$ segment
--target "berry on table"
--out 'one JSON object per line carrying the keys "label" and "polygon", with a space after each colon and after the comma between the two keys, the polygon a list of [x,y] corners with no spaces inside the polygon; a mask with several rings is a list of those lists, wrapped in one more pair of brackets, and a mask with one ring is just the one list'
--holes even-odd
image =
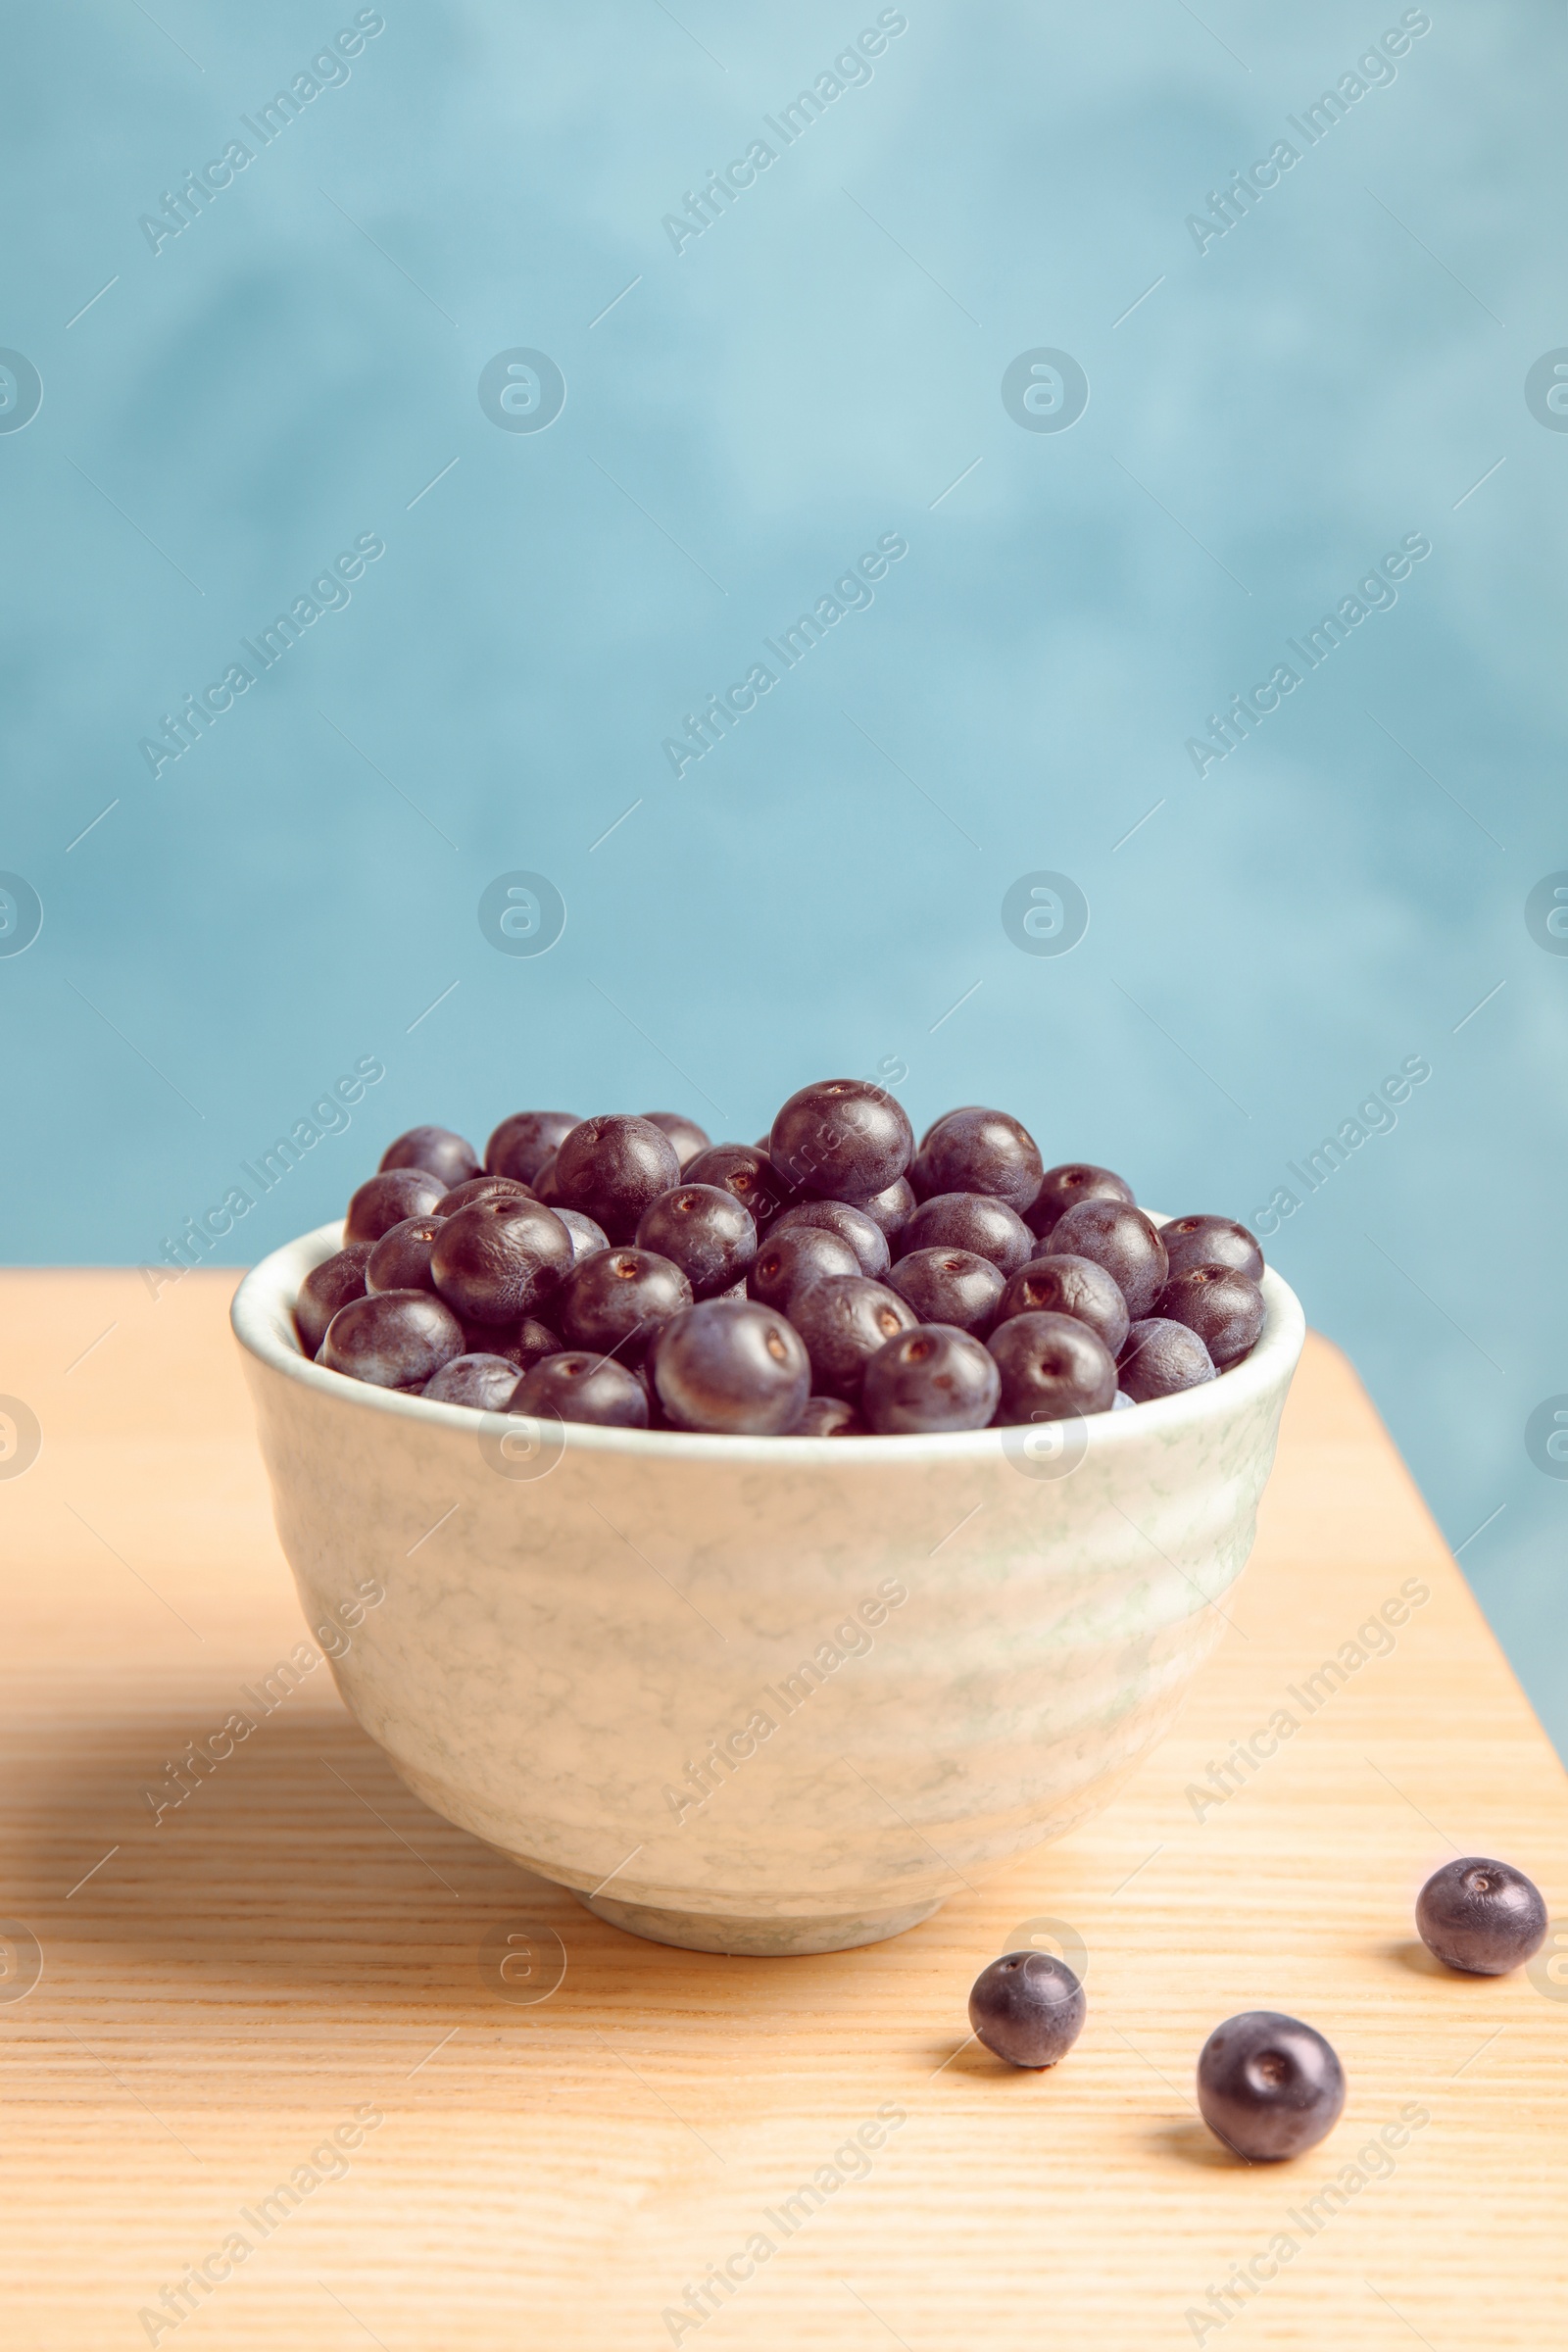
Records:
{"label": "berry on table", "polygon": [[1086,2000],[1079,1978],[1066,1963],[1046,1952],[1032,1949],[1007,1953],[990,1964],[976,1980],[969,1995],[968,2011],[972,2032],[989,2050],[1016,2068],[1040,2071],[1058,2063],[1076,2041],[1086,2019]]}
{"label": "berry on table", "polygon": [[571,1263],[572,1240],[558,1218],[540,1202],[502,1198],[477,1201],[445,1221],[431,1253],[431,1270],[437,1292],[465,1321],[499,1324],[517,1321],[553,1296]]}
{"label": "berry on table", "polygon": [[1088,1325],[1067,1314],[1035,1311],[1019,1314],[995,1328],[987,1345],[1000,1369],[1001,1393],[996,1418],[1002,1426],[1095,1415],[1111,1409],[1117,1387],[1116,1364],[1105,1345]]}
{"label": "berry on table", "polygon": [[1021,1312],[1038,1311],[1074,1315],[1098,1334],[1114,1357],[1126,1340],[1129,1324],[1128,1310],[1119,1287],[1103,1267],[1091,1260],[1064,1252],[1033,1259],[1008,1279],[995,1317],[999,1324]]}
{"label": "berry on table", "polygon": [[481,1173],[481,1162],[467,1139],[439,1126],[427,1125],[412,1128],[389,1144],[379,1162],[379,1172],[403,1169],[421,1169],[442,1179],[446,1191]]}
{"label": "berry on table", "polygon": [[754,1299],[713,1299],[693,1304],[662,1327],[649,1363],[661,1405],[671,1426],[677,1430],[739,1435],[779,1435],[795,1427],[809,1395],[810,1367],[801,1336],[780,1311]]}
{"label": "berry on table", "polygon": [[968,1107],[949,1112],[928,1130],[909,1168],[909,1181],[920,1200],[948,1193],[966,1192],[997,1197],[1021,1213],[1031,1205],[1038,1194],[1044,1173],[1041,1152],[1026,1129],[1006,1113],[984,1108]]}
{"label": "berry on table", "polygon": [[347,1302],[334,1316],[320,1347],[318,1360],[329,1369],[374,1386],[419,1393],[442,1365],[463,1352],[463,1327],[451,1308],[431,1292],[411,1290],[379,1293]]}
{"label": "berry on table", "polygon": [[922,1324],[889,1338],[865,1365],[859,1408],[870,1429],[878,1435],[937,1434],[985,1428],[990,1422],[1000,1397],[1001,1378],[997,1363],[979,1340],[953,1325]]}
{"label": "berry on table", "polygon": [[1045,1172],[1034,1200],[1024,1212],[1032,1231],[1041,1239],[1048,1237],[1062,1214],[1086,1200],[1106,1200],[1134,1205],[1135,1197],[1129,1184],[1113,1171],[1089,1163],[1063,1163]]}
{"label": "berry on table", "polygon": [[1109,1198],[1093,1198],[1068,1208],[1054,1221],[1041,1253],[1048,1255],[1066,1253],[1087,1258],[1102,1266],[1119,1286],[1133,1321],[1151,1314],[1167,1278],[1167,1257],[1156,1228],[1139,1208]]}
{"label": "berry on table", "polygon": [[662,1128],[639,1116],[609,1114],[587,1118],[570,1131],[558,1149],[550,1175],[554,1196],[560,1204],[581,1210],[603,1227],[612,1245],[631,1242],[642,1213],[658,1196],[679,1182],[681,1171],[675,1146]]}
{"label": "berry on table", "polygon": [[1198,2100],[1205,2124],[1234,2152],[1250,2162],[1288,2160],[1320,2143],[1339,2119],[1347,2089],[1342,2064],[1329,2042],[1314,2028],[1281,2013],[1252,2010],[1233,2017],[1212,2031],[1200,2056],[1197,2074]]}
{"label": "berry on table", "polygon": [[403,1168],[377,1173],[357,1188],[349,1202],[344,1227],[345,1243],[376,1242],[395,1225],[409,1218],[433,1213],[449,1189],[439,1176],[422,1169]]}
{"label": "berry on table", "polygon": [[918,1322],[953,1325],[983,1339],[991,1329],[1007,1287],[1007,1279],[991,1259],[969,1250],[932,1247],[912,1250],[900,1258],[883,1279],[911,1306]]}
{"label": "berry on table", "polygon": [[1534,1882],[1510,1865],[1480,1857],[1466,1857],[1446,1863],[1424,1884],[1416,1904],[1416,1925],[1423,1941],[1441,1962],[1458,1972],[1491,1976],[1505,1974],[1529,1960],[1544,1943],[1549,1923],[1545,1904]]}
{"label": "berry on table", "polygon": [[902,1105],[883,1089],[868,1081],[837,1079],[813,1083],[798,1091],[780,1108],[769,1132],[768,1154],[773,1166],[792,1188],[809,1188],[822,1196],[857,1203],[886,1190],[905,1174],[913,1152],[913,1134]]}

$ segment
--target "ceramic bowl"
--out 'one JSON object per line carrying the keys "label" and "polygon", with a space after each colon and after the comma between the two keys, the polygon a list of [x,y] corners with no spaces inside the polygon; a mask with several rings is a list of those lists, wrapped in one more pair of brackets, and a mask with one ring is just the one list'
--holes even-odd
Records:
{"label": "ceramic bowl", "polygon": [[284,1545],[313,1630],[366,1578],[385,1590],[332,1666],[344,1702],[416,1794],[446,1818],[580,1896],[604,1920],[662,1942],[727,1953],[789,1954],[842,1949],[896,1935],[1022,1851],[1062,1835],[1102,1808],[1172,1723],[1186,1686],[1226,1626],[1220,1605],[1245,1566],[1304,1324],[1296,1296],[1273,1271],[1264,1276],[1265,1326],[1250,1358],[1190,1393],[1079,1422],[924,1438],[744,1439],[548,1425],[401,1396],[339,1377],[303,1356],[290,1310],[303,1275],[341,1245],[336,1223],[281,1248],[247,1275],[232,1304]]}

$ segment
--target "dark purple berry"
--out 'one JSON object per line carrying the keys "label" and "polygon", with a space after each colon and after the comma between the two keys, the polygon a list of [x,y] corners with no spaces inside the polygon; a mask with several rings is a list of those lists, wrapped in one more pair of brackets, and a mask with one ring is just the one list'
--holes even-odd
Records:
{"label": "dark purple berry", "polygon": [[912,1307],[918,1322],[953,1325],[983,1339],[990,1332],[1008,1280],[992,1260],[968,1250],[925,1247],[901,1257],[883,1279]]}
{"label": "dark purple berry", "polygon": [[950,1325],[925,1324],[891,1337],[866,1364],[861,1391],[861,1413],[873,1432],[880,1435],[935,1434],[979,1429],[989,1425],[999,1400],[1001,1382],[997,1363],[983,1345],[966,1332]]}
{"label": "dark purple berry", "polygon": [[528,1184],[569,1131],[580,1122],[578,1114],[551,1111],[525,1111],[511,1115],[499,1124],[488,1140],[483,1166],[489,1173],[516,1178]]}
{"label": "dark purple berry", "polygon": [[433,1290],[435,1286],[429,1265],[432,1249],[447,1220],[441,1215],[409,1218],[392,1228],[374,1245],[366,1268],[365,1288],[368,1294],[398,1290]]}
{"label": "dark purple berry", "polygon": [[917,1150],[923,1150],[937,1130],[949,1120],[959,1116],[966,1112],[982,1111],[984,1106],[974,1104],[957,1106],[941,1114],[928,1125],[919,1138]]}
{"label": "dark purple berry", "polygon": [[574,1264],[611,1245],[603,1228],[590,1217],[579,1211],[563,1207],[557,1203],[552,1210],[566,1229],[571,1239]]}
{"label": "dark purple berry", "polygon": [[659,1327],[693,1302],[692,1287],[682,1269],[665,1257],[636,1247],[606,1249],[582,1260],[568,1271],[551,1305],[568,1348],[611,1356],[629,1366],[639,1363]]}
{"label": "dark purple berry", "polygon": [[431,1254],[431,1269],[437,1292],[465,1321],[498,1325],[516,1322],[552,1297],[571,1262],[572,1240],[558,1218],[540,1202],[503,1198],[478,1201],[446,1220]]}
{"label": "dark purple berry", "polygon": [[808,1396],[799,1418],[785,1434],[791,1437],[834,1437],[862,1436],[869,1433],[859,1415],[848,1400],[840,1397]]}
{"label": "dark purple berry", "polygon": [[422,1169],[442,1179],[443,1190],[449,1190],[481,1172],[481,1163],[471,1145],[462,1136],[438,1126],[425,1125],[409,1130],[388,1146],[380,1160],[378,1173],[401,1169]]}
{"label": "dark purple berry", "polygon": [[1197,1214],[1169,1220],[1158,1229],[1167,1252],[1169,1280],[1200,1264],[1219,1264],[1243,1274],[1258,1283],[1264,1270],[1264,1256],[1253,1235],[1238,1221],[1218,1215]]}
{"label": "dark purple berry", "polygon": [[1117,1386],[1116,1363],[1102,1341],[1088,1325],[1067,1314],[1026,1311],[996,1327],[987,1345],[997,1362],[1001,1378],[1001,1396],[996,1417],[1002,1425],[1017,1425],[1098,1414],[1111,1409]]}
{"label": "dark purple berry", "polygon": [[1027,1226],[1006,1201],[980,1194],[956,1191],[933,1196],[919,1205],[900,1236],[900,1256],[932,1248],[968,1250],[992,1261],[1009,1276],[1035,1255],[1035,1242]]}
{"label": "dark purple berry", "polygon": [[891,1255],[888,1241],[880,1225],[863,1210],[840,1200],[812,1199],[785,1208],[770,1229],[770,1240],[797,1225],[810,1225],[837,1234],[854,1250],[860,1272],[876,1280],[887,1272]]}
{"label": "dark purple berry", "polygon": [[432,1213],[449,1189],[440,1177],[424,1170],[405,1168],[379,1173],[357,1188],[348,1205],[344,1229],[345,1242],[376,1242],[395,1225],[411,1217]]}
{"label": "dark purple berry", "polygon": [[518,1365],[496,1353],[465,1353],[450,1360],[437,1371],[421,1393],[427,1398],[485,1411],[505,1411],[521,1376]]}
{"label": "dark purple berry", "polygon": [[710,1147],[692,1160],[682,1172],[684,1182],[711,1185],[731,1192],[752,1216],[760,1237],[785,1203],[788,1189],[774,1171],[763,1148],[723,1143]]}
{"label": "dark purple berry", "polygon": [[638,1376],[614,1360],[585,1351],[567,1350],[544,1358],[519,1379],[507,1409],[513,1414],[604,1426],[645,1429],[648,1424],[648,1397]]}
{"label": "dark purple berry", "polygon": [[1033,1259],[1009,1278],[995,1317],[999,1324],[1020,1313],[1038,1311],[1072,1315],[1095,1331],[1114,1357],[1118,1354],[1128,1335],[1129,1315],[1120,1289],[1103,1267],[1088,1259],[1063,1253]]}
{"label": "dark purple berry", "polygon": [[1168,1276],[1166,1254],[1154,1225],[1138,1208],[1116,1200],[1095,1197],[1065,1210],[1053,1225],[1042,1255],[1070,1254],[1088,1258],[1108,1272],[1121,1290],[1132,1321],[1150,1315]]}
{"label": "dark purple berry", "polygon": [[681,1171],[674,1144],[662,1130],[646,1119],[615,1113],[587,1118],[574,1128],[558,1149],[550,1180],[559,1204],[582,1210],[604,1228],[612,1244],[631,1243],[642,1213],[659,1195],[678,1183]]}
{"label": "dark purple berry", "polygon": [[441,1217],[449,1216],[477,1200],[508,1197],[526,1200],[535,1197],[530,1186],[516,1179],[481,1174],[455,1187],[444,1196],[432,1213]]}
{"label": "dark purple berry", "polygon": [[858,1204],[881,1228],[891,1244],[901,1235],[917,1205],[916,1196],[906,1177],[900,1177],[891,1185]]}
{"label": "dark purple berry", "polygon": [[1329,2042],[1310,2026],[1279,2013],[1255,2010],[1233,2017],[1212,2031],[1199,2058],[1197,2077],[1198,2101],[1207,2127],[1236,2153],[1249,2162],[1288,2160],[1320,2143],[1338,2120],[1345,2102],[1346,2084],[1342,2064]]}
{"label": "dark purple berry", "polygon": [[540,1163],[534,1176],[530,1181],[536,1198],[554,1208],[562,1204],[556,1190],[554,1181],[557,1152],[551,1151]]}
{"label": "dark purple berry", "polygon": [[638,1248],[660,1253],[681,1268],[697,1300],[719,1296],[745,1277],[758,1251],[757,1228],[751,1214],[734,1193],[722,1186],[685,1181],[659,1197],[644,1212],[637,1230]]}
{"label": "dark purple berry", "polygon": [[1105,1200],[1133,1205],[1135,1198],[1131,1188],[1114,1171],[1087,1163],[1065,1163],[1046,1171],[1034,1200],[1024,1212],[1032,1231],[1041,1239],[1048,1237],[1062,1214],[1086,1200]]}
{"label": "dark purple berry", "polygon": [[340,1306],[366,1295],[366,1269],[374,1245],[368,1242],[356,1242],[340,1250],[313,1269],[302,1281],[296,1301],[295,1316],[304,1352],[315,1359],[328,1326]]}
{"label": "dark purple berry", "polygon": [[747,1276],[748,1295],[763,1303],[787,1312],[798,1289],[833,1277],[858,1274],[860,1264],[852,1247],[836,1234],[815,1226],[795,1226],[776,1241],[770,1236],[761,1244]]}
{"label": "dark purple berry", "polygon": [[710,1147],[710,1139],[699,1125],[683,1114],[663,1111],[651,1111],[642,1115],[647,1121],[662,1130],[674,1145],[682,1173],[686,1170],[692,1160]]}
{"label": "dark purple berry", "polygon": [[1188,1325],[1203,1342],[1216,1368],[1223,1370],[1249,1353],[1260,1332],[1265,1311],[1259,1287],[1244,1274],[1219,1264],[1203,1263],[1166,1282],[1154,1306],[1158,1316]]}
{"label": "dark purple berry", "polygon": [[1449,1969],[1492,1977],[1504,1974],[1531,1959],[1545,1939],[1548,1924],[1545,1903],[1532,1880],[1508,1865],[1478,1856],[1450,1861],[1432,1875],[1421,1889],[1415,1915],[1418,1932],[1431,1952]]}
{"label": "dark purple berry", "polygon": [[1035,1200],[1043,1176],[1043,1162],[1037,1144],[1019,1122],[1002,1111],[970,1107],[949,1112],[926,1134],[910,1166],[909,1179],[918,1197],[923,1200],[949,1193],[973,1193],[999,1198],[1021,1214]]}
{"label": "dark purple berry", "polygon": [[906,1172],[913,1152],[913,1135],[902,1106],[889,1093],[867,1081],[838,1079],[813,1083],[798,1091],[781,1106],[769,1133],[768,1153],[774,1167],[793,1189],[808,1188],[824,1197],[858,1203],[885,1190]]}
{"label": "dark purple berry", "polygon": [[1034,1949],[1008,1953],[990,1964],[976,1980],[969,1997],[968,2012],[973,2033],[986,2047],[1008,2063],[1022,2069],[1043,2070],[1058,2062],[1076,2041],[1086,2018],[1086,2001],[1080,1981],[1064,1961]]}
{"label": "dark purple berry", "polygon": [[781,1435],[797,1423],[809,1392],[810,1368],[802,1339],[781,1312],[753,1300],[714,1299],[694,1304],[662,1328],[650,1364],[661,1404],[672,1428],[736,1435]]}
{"label": "dark purple berry", "polygon": [[520,1372],[528,1369],[543,1357],[563,1351],[564,1342],[554,1329],[534,1317],[523,1317],[519,1324],[490,1325],[478,1322],[466,1322],[464,1326],[465,1354],[494,1354],[508,1361]]}
{"label": "dark purple berry", "polygon": [[335,1372],[383,1388],[420,1392],[441,1366],[463,1352],[463,1328],[458,1318],[440,1298],[426,1291],[382,1292],[345,1304],[331,1320],[317,1360]]}
{"label": "dark purple berry", "polygon": [[798,1285],[789,1301],[789,1316],[804,1344],[810,1362],[812,1392],[858,1398],[866,1364],[891,1337],[915,1326],[915,1314],[903,1298],[881,1284],[855,1273]]}
{"label": "dark purple berry", "polygon": [[1118,1357],[1118,1379],[1121,1390],[1136,1402],[1145,1402],[1201,1385],[1215,1378],[1215,1368],[1202,1340],[1186,1324],[1159,1317],[1143,1319],[1131,1324]]}

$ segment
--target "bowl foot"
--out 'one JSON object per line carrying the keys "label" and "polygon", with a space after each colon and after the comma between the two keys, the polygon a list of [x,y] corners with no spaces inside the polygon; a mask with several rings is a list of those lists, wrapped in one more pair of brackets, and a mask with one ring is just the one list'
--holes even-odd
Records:
{"label": "bowl foot", "polygon": [[736,1918],[640,1905],[577,1893],[576,1898],[597,1917],[619,1930],[669,1946],[729,1956],[798,1956],[845,1950],[890,1938],[930,1918],[940,1906],[940,1899],[882,1913],[840,1913],[798,1918]]}

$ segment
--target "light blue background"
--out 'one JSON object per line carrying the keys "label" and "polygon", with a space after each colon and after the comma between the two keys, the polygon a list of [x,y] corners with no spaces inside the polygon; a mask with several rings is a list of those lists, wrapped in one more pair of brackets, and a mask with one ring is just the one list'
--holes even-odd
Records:
{"label": "light blue background", "polygon": [[[1155,1205],[1250,1213],[1407,1055],[1433,1075],[1270,1244],[1314,1320],[1353,1355],[1549,1727],[1568,1740],[1567,1491],[1526,1457],[1527,1414],[1568,1382],[1560,1227],[1567,965],[1526,933],[1527,892],[1568,859],[1559,731],[1567,441],[1527,411],[1526,369],[1568,337],[1561,261],[1565,10],[1433,7],[1430,31],[1232,231],[1200,254],[1184,220],[1405,13],[1373,0],[1320,6],[929,7],[710,229],[676,256],[661,220],[878,16],[875,6],[395,5],[353,67],[156,257],[137,223],[357,12],[77,3],[13,19],[3,174],[8,269],[0,336],[42,371],[42,411],[0,444],[6,664],[0,857],[43,897],[42,935],[0,968],[6,1077],[5,1247],[19,1260],[147,1260],[362,1054],[388,1075],[212,1255],[238,1264],[336,1210],[393,1132],[425,1117],[482,1136],[514,1107],[686,1107],[718,1134],[750,1139],[804,1079],[900,1061],[917,1124],[956,1100],[1013,1107],[1047,1152],[1118,1165]],[[1199,781],[1183,744],[1409,531],[1434,553],[1244,747]],[[660,742],[887,531],[910,552],[718,748],[676,782]],[[196,747],[153,780],[137,742],[367,530],[386,555]],[[484,885],[518,866],[550,875],[569,908],[564,937],[538,960],[497,955],[475,920]],[[1004,890],[1035,867],[1071,873],[1093,908],[1087,938],[1059,959],[1019,954],[999,919]],[[484,363],[514,345],[543,348],[567,378],[564,414],[538,435],[497,430],[475,394]],[[1004,367],[1037,345],[1074,354],[1093,391],[1071,431],[1021,431],[999,396]]]}

